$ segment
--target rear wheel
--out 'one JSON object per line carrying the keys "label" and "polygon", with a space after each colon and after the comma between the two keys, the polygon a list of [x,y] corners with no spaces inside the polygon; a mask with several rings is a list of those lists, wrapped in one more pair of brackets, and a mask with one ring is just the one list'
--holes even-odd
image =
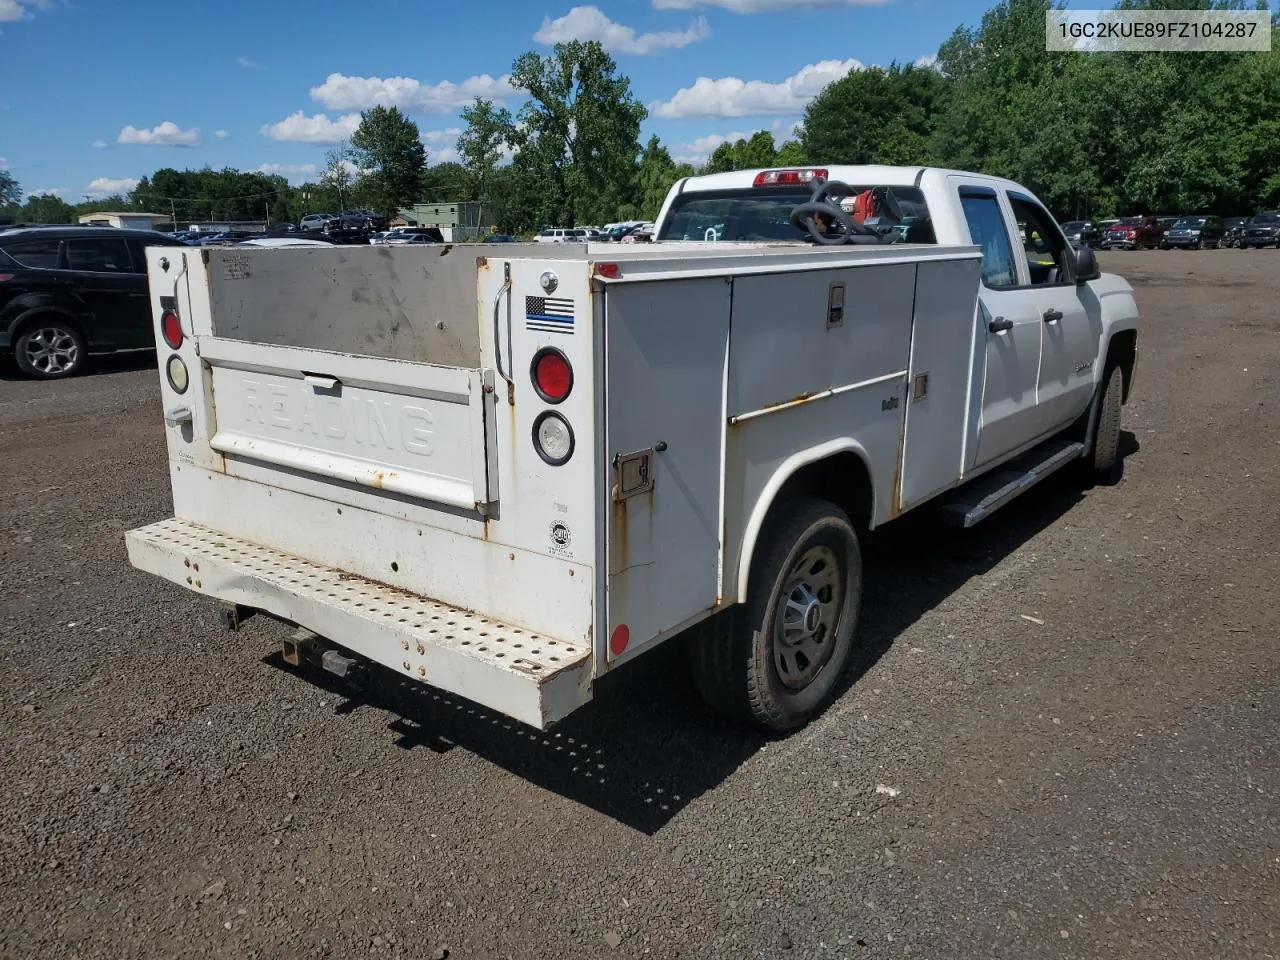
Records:
{"label": "rear wheel", "polygon": [[803,725],[829,704],[849,663],[860,607],[862,577],[859,540],[847,516],[832,503],[804,496],[784,506],[782,514],[761,533],[762,548],[753,567],[749,600],[740,615],[723,615],[693,641],[692,660],[697,687],[710,704],[732,718],[752,721],[772,731],[787,731]]}
{"label": "rear wheel", "polygon": [[41,379],[57,379],[67,377],[79,372],[84,363],[86,350],[83,338],[77,330],[64,320],[54,317],[37,318],[23,327],[14,344],[14,359],[19,369],[26,375]]}

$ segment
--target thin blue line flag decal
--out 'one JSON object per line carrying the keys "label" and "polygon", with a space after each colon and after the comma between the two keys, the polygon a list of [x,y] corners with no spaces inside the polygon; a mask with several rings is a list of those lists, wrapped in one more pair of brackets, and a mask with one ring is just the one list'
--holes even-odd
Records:
{"label": "thin blue line flag decal", "polygon": [[574,330],[574,304],[573,299],[535,296],[526,296],[525,301],[526,324],[529,330],[544,332],[572,334]]}

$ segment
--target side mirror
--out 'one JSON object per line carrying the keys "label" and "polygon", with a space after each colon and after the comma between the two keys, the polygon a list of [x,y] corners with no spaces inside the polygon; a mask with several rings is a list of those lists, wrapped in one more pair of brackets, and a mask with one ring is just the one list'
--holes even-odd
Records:
{"label": "side mirror", "polygon": [[1101,275],[1097,262],[1096,255],[1091,247],[1082,245],[1075,250],[1075,278],[1078,283],[1096,279]]}

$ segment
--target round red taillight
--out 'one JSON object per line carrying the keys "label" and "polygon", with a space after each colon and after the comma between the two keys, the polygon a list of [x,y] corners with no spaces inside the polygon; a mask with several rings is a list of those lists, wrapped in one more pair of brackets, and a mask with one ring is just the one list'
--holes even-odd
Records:
{"label": "round red taillight", "polygon": [[535,354],[531,367],[531,376],[536,392],[546,402],[555,404],[563,401],[570,394],[573,384],[573,371],[567,358],[559,349],[547,347]]}
{"label": "round red taillight", "polygon": [[163,339],[170,348],[176,350],[180,347],[183,341],[183,333],[180,321],[176,312],[169,310],[162,314],[160,326]]}
{"label": "round red taillight", "polygon": [[610,649],[614,656],[621,656],[626,650],[629,645],[629,627],[625,624],[620,624],[614,630],[610,639]]}

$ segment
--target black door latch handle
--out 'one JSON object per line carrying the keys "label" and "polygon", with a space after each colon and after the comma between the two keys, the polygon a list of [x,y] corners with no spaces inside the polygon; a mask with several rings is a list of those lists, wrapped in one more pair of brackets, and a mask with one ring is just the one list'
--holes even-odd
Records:
{"label": "black door latch handle", "polygon": [[1012,329],[1014,325],[1013,321],[1002,317],[996,317],[988,323],[988,330],[993,333],[997,333],[1007,331]]}
{"label": "black door latch handle", "polygon": [[1052,308],[1044,312],[1043,317],[1044,322],[1049,323],[1057,322],[1063,318],[1064,314],[1060,311]]}

